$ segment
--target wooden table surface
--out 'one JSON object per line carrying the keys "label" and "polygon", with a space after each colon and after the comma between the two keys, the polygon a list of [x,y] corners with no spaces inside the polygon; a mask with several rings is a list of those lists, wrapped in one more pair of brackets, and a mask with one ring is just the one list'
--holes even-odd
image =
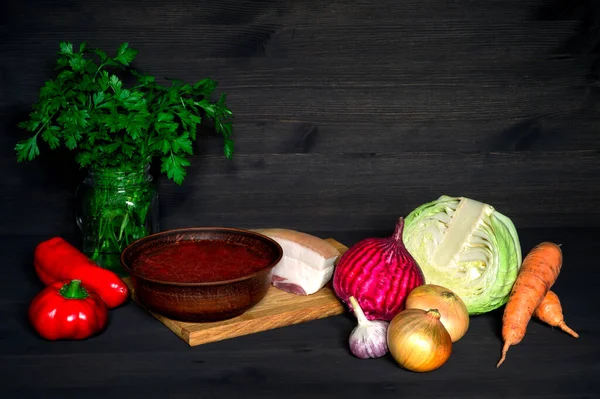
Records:
{"label": "wooden table surface", "polygon": [[[553,289],[561,297],[567,323],[581,334],[579,340],[532,320],[524,341],[510,350],[507,361],[499,370],[495,367],[501,349],[500,330],[501,310],[472,318],[468,334],[455,345],[451,358],[442,368],[427,374],[410,373],[399,368],[388,355],[381,359],[360,360],[350,355],[346,340],[356,321],[347,314],[191,348],[133,302],[111,311],[109,328],[101,335],[85,341],[48,342],[40,339],[27,323],[26,313],[30,300],[41,288],[31,265],[33,247],[47,237],[17,236],[0,238],[0,250],[4,275],[0,282],[0,308],[2,319],[0,326],[0,398],[7,398],[226,398],[230,397],[295,398],[305,397],[326,398],[585,398],[600,397],[598,378],[600,374],[600,320],[595,306],[597,281],[600,276],[596,247],[600,237],[596,229],[520,230],[522,249],[525,253],[538,242],[548,240],[563,244],[565,260],[562,273]],[[335,238],[348,245],[372,234],[365,232],[337,233]]]}

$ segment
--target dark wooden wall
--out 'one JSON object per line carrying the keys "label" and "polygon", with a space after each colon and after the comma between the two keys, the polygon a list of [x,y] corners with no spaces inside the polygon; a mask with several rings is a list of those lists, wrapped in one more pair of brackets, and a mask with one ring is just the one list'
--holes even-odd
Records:
{"label": "dark wooden wall", "polygon": [[36,162],[18,165],[12,147],[23,134],[14,126],[26,116],[44,80],[51,76],[59,40],[84,41],[110,51],[126,40],[139,51],[137,66],[151,74],[193,81],[209,76],[217,80],[236,116],[234,160],[228,161],[221,154],[221,139],[207,136],[199,140],[187,179],[180,188],[158,175],[164,228],[198,225],[224,225],[246,227],[275,225],[312,231],[391,229],[397,217],[442,194],[468,196],[492,204],[520,226],[600,225],[600,168],[599,79],[600,7],[597,1],[490,0],[216,1],[118,1],[114,0],[54,1],[20,0],[0,5],[0,169],[0,234],[61,234],[73,232],[73,193],[82,175],[68,153],[46,151]]}

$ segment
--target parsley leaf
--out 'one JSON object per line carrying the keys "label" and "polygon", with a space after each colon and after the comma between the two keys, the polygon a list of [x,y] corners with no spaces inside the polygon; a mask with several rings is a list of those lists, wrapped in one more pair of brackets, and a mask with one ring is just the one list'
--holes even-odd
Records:
{"label": "parsley leaf", "polygon": [[172,141],[171,146],[175,152],[182,151],[187,154],[193,154],[192,142],[187,134],[183,134],[183,135],[176,138]]}
{"label": "parsley leaf", "polygon": [[166,173],[169,178],[173,180],[176,184],[181,185],[186,175],[185,167],[189,166],[190,164],[189,160],[181,156],[175,154],[171,152],[170,156],[161,157],[161,172]]}
{"label": "parsley leaf", "polygon": [[135,50],[129,47],[129,43],[125,41],[119,48],[117,52],[117,56],[115,57],[115,61],[118,61],[127,66],[134,60],[137,55],[137,50]]}
{"label": "parsley leaf", "polygon": [[17,144],[15,148],[17,152],[18,157],[18,161],[21,162],[27,160],[31,160],[35,158],[39,153],[39,148],[37,144],[37,135],[29,139],[22,141]]}
{"label": "parsley leaf", "polygon": [[[218,83],[206,77],[191,85],[179,79],[168,79],[169,86],[160,85],[154,76],[141,73],[131,66],[138,53],[125,42],[119,46],[114,57],[109,56],[103,49],[90,48],[85,41],[75,48],[71,42],[60,42],[56,65],[57,73],[56,77],[45,82],[27,120],[21,121],[17,126],[33,134],[15,145],[18,162],[31,161],[40,154],[39,137],[52,151],[63,145],[76,153],[75,161],[82,167],[115,167],[121,170],[131,170],[145,164],[154,157],[160,160],[162,173],[177,184],[182,184],[191,161],[187,158],[194,155],[193,142],[196,138],[197,128],[205,117],[212,120],[216,132],[224,137],[224,155],[231,159],[233,152],[231,110],[227,107],[225,93],[216,102],[210,99]],[[126,74],[133,76],[137,82],[126,86]]]}
{"label": "parsley leaf", "polygon": [[50,127],[44,130],[42,134],[42,139],[47,142],[50,148],[54,149],[58,148],[60,144],[60,140],[57,134],[60,130],[55,126],[50,126]]}
{"label": "parsley leaf", "polygon": [[64,42],[60,42],[59,44],[60,52],[61,54],[70,55],[73,53],[73,47],[72,43]]}
{"label": "parsley leaf", "polygon": [[83,72],[85,69],[86,65],[86,61],[81,54],[75,54],[69,61],[69,63],[72,68],[74,72]]}

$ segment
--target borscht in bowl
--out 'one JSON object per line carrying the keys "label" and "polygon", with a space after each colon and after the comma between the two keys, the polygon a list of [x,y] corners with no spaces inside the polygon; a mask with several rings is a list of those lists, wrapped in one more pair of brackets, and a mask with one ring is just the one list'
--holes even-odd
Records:
{"label": "borscht in bowl", "polygon": [[254,306],[264,298],[271,284],[271,271],[283,257],[283,250],[275,240],[256,232],[234,228],[218,227],[199,227],[173,230],[156,233],[140,239],[128,246],[121,255],[121,262],[131,278],[134,290],[134,294],[139,302],[150,310],[176,320],[197,322],[222,320],[238,316]]}

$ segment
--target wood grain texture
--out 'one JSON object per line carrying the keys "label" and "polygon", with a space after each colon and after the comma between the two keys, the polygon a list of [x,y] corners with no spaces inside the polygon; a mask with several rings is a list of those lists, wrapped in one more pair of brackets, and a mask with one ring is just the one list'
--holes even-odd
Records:
{"label": "wood grain texture", "polygon": [[[343,122],[287,121],[274,121],[235,123],[236,154],[291,154],[296,153],[347,154],[359,152],[374,154],[384,154],[392,151],[398,154],[430,152],[500,152],[523,151],[530,152],[557,151],[561,152],[598,149],[598,119],[592,115],[578,114],[566,114],[562,116],[537,116],[509,121],[505,119],[473,120],[440,120],[433,118],[426,121],[360,122],[349,124]],[[211,135],[200,137],[195,147],[196,153],[204,155],[221,155],[223,150],[223,139]]]}
{"label": "wood grain texture", "polygon": [[[11,3],[6,6],[12,15],[19,14],[40,25],[46,25],[58,28],[66,26],[78,26],[83,16],[87,22],[109,24],[120,26],[133,24],[140,26],[153,26],[163,24],[170,24],[174,26],[185,26],[190,24],[209,25],[243,25],[259,21],[305,22],[314,25],[332,24],[366,19],[374,21],[391,22],[404,22],[416,19],[430,19],[432,15],[442,15],[449,20],[529,20],[541,8],[547,5],[547,0],[529,0],[518,2],[514,0],[489,0],[484,3],[471,0],[463,1],[413,0],[384,4],[376,7],[368,0],[341,0],[298,2],[291,2],[267,0],[243,0],[233,1],[205,0],[201,4],[191,1],[177,1],[168,3],[161,0],[145,0],[143,8],[135,1],[120,1],[118,6],[107,11],[107,5],[114,5],[114,1],[91,0],[82,5],[75,0],[37,0]],[[548,18],[557,19],[550,11],[557,11],[555,7],[547,10]],[[573,5],[566,10],[576,10],[579,8]],[[103,18],[107,13],[113,18],[109,20]],[[510,6],[519,3],[519,7]],[[130,18],[133,13],[137,18]]]}
{"label": "wood grain texture", "polygon": [[215,224],[240,226],[273,225],[315,230],[386,230],[395,217],[442,193],[473,196],[504,210],[519,226],[600,225],[598,180],[600,79],[598,5],[595,1],[526,0],[454,1],[427,0],[387,1],[346,0],[301,2],[235,0],[197,2],[149,0],[142,5],[132,1],[27,0],[2,5],[0,17],[0,97],[0,167],[4,172],[0,208],[6,210],[0,234],[65,234],[75,233],[73,194],[83,175],[67,152],[48,153],[31,164],[17,164],[13,145],[24,135],[15,124],[24,119],[44,80],[52,76],[58,40],[87,41],[96,46],[114,50],[125,39],[140,51],[136,66],[161,78],[167,76],[193,81],[209,75],[217,79],[235,113],[234,136],[237,149],[232,162],[222,159],[222,142],[205,127],[183,187],[172,186],[155,168],[160,190],[163,227]]}
{"label": "wood grain texture", "polygon": [[[320,319],[341,314],[345,311],[345,307],[335,294],[330,283],[312,295],[297,295],[289,293],[271,286],[264,299],[252,308],[241,315],[224,321],[201,323],[181,322],[148,310],[151,315],[172,331],[190,346],[195,346],[274,329]],[[343,253],[349,248],[332,238],[325,239]],[[126,276],[125,280],[131,289],[132,298],[141,306],[145,307],[136,297],[130,278]]]}
{"label": "wood grain texture", "polygon": [[[445,194],[470,197],[491,204],[514,221],[517,227],[565,225],[584,225],[596,219],[598,212],[595,202],[588,200],[598,195],[600,158],[597,151],[575,152],[527,152],[471,153],[345,154],[338,155],[306,154],[239,156],[232,162],[216,157],[208,157],[197,165],[199,172],[193,175],[187,187],[179,188],[169,184],[162,186],[162,201],[172,205],[165,210],[165,224],[216,225],[226,223],[240,226],[273,224],[300,229],[360,230],[372,227],[381,230],[392,229],[398,216],[405,215],[419,205]],[[565,214],[565,203],[580,198],[577,209]],[[338,176],[351,176],[343,181]]]}
{"label": "wood grain texture", "polygon": [[[104,36],[110,35],[113,41],[97,40],[98,45],[106,46],[129,37],[141,37],[152,35],[154,39],[152,43],[140,39],[137,46],[142,50],[152,47],[155,58],[174,52],[179,52],[194,49],[201,50],[203,57],[229,57],[233,58],[255,56],[280,57],[337,57],[342,56],[381,57],[383,49],[391,50],[415,58],[432,55],[431,48],[436,47],[438,59],[476,54],[500,57],[521,57],[531,59],[538,54],[560,54],[565,41],[577,33],[581,25],[578,21],[529,21],[516,25],[509,22],[490,22],[462,20],[445,20],[443,26],[434,20],[420,20],[417,30],[411,23],[383,22],[365,18],[358,24],[350,22],[327,23],[328,29],[322,29],[322,25],[307,24],[300,16],[300,21],[294,20],[291,27],[283,19],[274,24],[260,21],[242,25],[203,25],[192,23],[179,30],[169,23],[146,25],[127,24],[118,26],[111,23],[94,26],[94,33]],[[4,48],[9,51],[36,50],[40,34],[48,45],[67,39],[64,32],[50,24],[13,26],[19,34],[18,39],[6,44]],[[78,42],[90,39],[92,25],[77,31],[69,32],[68,40]]]}
{"label": "wood grain texture", "polygon": [[[215,77],[220,83],[218,90],[228,93],[228,101],[236,116],[236,121],[304,121],[314,123],[334,122],[340,124],[417,123],[446,120],[461,122],[499,120],[507,123],[520,119],[580,115],[591,117],[597,115],[596,93],[589,91],[591,60],[548,61],[544,63],[520,63],[496,62],[488,66],[477,65],[466,67],[456,60],[446,68],[443,61],[412,62],[395,57],[385,62],[372,62],[368,59],[357,65],[350,59],[330,57],[320,62],[307,62],[305,67],[292,67],[293,61],[266,60],[248,63],[242,62],[224,68],[225,60],[204,64],[191,61],[186,63],[182,58],[173,60],[171,68],[161,61],[161,66],[156,65],[157,60],[144,63],[153,75],[176,77],[192,82],[207,76]],[[21,72],[36,80],[8,81],[5,91],[11,96],[3,97],[13,105],[3,111],[10,114],[18,110],[26,117],[29,104],[33,102],[43,81],[44,69],[24,67]],[[18,57],[11,57],[13,63],[18,63]]]}
{"label": "wood grain texture", "polygon": [[[291,154],[237,155],[231,161],[219,156],[194,157],[185,185],[177,186],[163,178],[159,179],[161,222],[162,229],[196,226],[266,227],[284,227],[301,230],[391,230],[396,219],[423,203],[434,199],[443,194],[470,197],[490,204],[512,219],[517,227],[597,226],[600,215],[595,198],[600,198],[600,156],[597,150],[584,151],[548,152],[466,152],[456,153],[434,152],[405,153]],[[2,196],[6,211],[0,228],[0,234],[27,234],[33,230],[39,234],[76,233],[73,201],[78,175],[58,176],[38,164],[27,165],[38,184],[27,186],[27,195],[15,196],[22,186],[18,179],[6,179]],[[12,167],[9,160],[0,160],[0,167]]]}

